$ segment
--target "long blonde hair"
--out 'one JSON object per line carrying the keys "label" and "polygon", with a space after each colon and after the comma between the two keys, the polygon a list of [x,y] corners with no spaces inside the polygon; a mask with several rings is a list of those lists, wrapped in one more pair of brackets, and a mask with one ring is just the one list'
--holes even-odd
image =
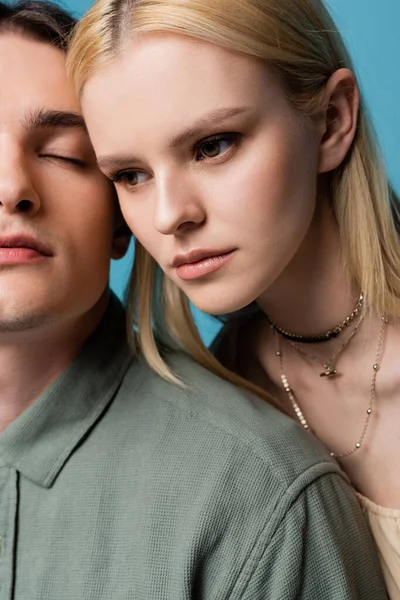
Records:
{"label": "long blonde hair", "polygon": [[[109,65],[132,36],[155,32],[167,32],[186,35],[264,60],[279,76],[294,107],[305,115],[311,115],[321,107],[325,83],[338,68],[351,66],[350,58],[328,12],[320,0],[98,0],[78,25],[72,41],[68,61],[68,67],[79,96],[89,78],[97,71]],[[340,234],[344,263],[352,282],[363,290],[367,304],[396,317],[400,315],[400,247],[397,226],[397,198],[390,187],[364,106],[361,100],[357,130],[353,144],[343,164],[330,175],[332,203]],[[129,332],[134,350],[140,349],[154,370],[167,379],[177,381],[160,354],[160,341],[167,347],[177,347],[186,351],[205,367],[236,384],[267,397],[265,393],[220,364],[204,345],[192,318],[188,299],[180,289],[163,274],[154,260],[137,241],[135,261],[128,293]]]}

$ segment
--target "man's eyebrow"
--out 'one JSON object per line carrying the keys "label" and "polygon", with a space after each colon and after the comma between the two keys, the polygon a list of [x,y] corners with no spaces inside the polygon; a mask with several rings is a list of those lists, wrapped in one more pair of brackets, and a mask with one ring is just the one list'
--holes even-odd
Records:
{"label": "man's eyebrow", "polygon": [[25,119],[24,125],[26,130],[31,131],[41,128],[75,128],[80,129],[87,133],[86,125],[82,116],[77,113],[65,111],[51,110],[39,109],[29,113]]}
{"label": "man's eyebrow", "polygon": [[[215,110],[204,116],[189,128],[175,137],[169,144],[173,148],[178,147],[190,140],[204,134],[205,129],[211,125],[219,123],[251,110],[250,106],[240,106],[242,107],[223,108]],[[119,167],[123,167],[132,163],[140,161],[138,158],[132,155],[122,155],[120,156],[99,156],[97,162],[99,167],[103,169]]]}

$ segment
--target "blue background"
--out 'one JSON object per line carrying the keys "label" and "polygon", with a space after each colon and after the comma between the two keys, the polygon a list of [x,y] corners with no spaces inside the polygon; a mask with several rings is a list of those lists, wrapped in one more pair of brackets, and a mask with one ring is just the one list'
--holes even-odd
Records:
{"label": "blue background", "polygon": [[[398,191],[400,190],[399,150],[400,130],[400,35],[399,31],[400,15],[400,0],[325,0],[339,29],[344,37],[354,61],[358,78],[373,119],[383,151],[390,179]],[[132,251],[124,260],[113,263],[111,274],[111,285],[118,294],[122,295],[132,264]],[[63,1],[63,6],[79,17],[93,2],[82,0]],[[208,340],[212,334],[215,327],[210,318],[200,315],[199,322],[203,336]]]}

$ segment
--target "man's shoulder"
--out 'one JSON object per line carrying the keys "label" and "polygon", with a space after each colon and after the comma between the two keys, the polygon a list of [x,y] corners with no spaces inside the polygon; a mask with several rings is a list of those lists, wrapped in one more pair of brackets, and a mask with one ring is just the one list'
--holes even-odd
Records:
{"label": "man's shoulder", "polygon": [[246,455],[246,460],[250,457],[286,488],[297,479],[311,480],[325,472],[341,472],[324,447],[307,433],[295,422],[262,400],[218,377],[182,353],[176,353],[167,360],[171,368],[181,381],[182,385],[171,383],[156,375],[144,361],[134,361],[120,389],[117,401],[125,406],[128,411],[124,418],[125,426],[129,428],[130,418],[136,425],[142,418],[149,435],[158,434],[168,435],[167,429],[171,431],[170,441],[171,451],[195,444],[202,445],[210,451],[221,452],[221,446],[229,452],[235,451],[237,457]]}

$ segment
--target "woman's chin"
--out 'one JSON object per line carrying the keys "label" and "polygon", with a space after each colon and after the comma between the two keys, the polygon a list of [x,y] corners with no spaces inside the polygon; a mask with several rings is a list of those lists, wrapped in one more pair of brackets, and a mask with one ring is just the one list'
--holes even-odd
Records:
{"label": "woman's chin", "polygon": [[215,296],[209,293],[205,294],[192,294],[188,296],[193,305],[199,310],[210,315],[217,316],[227,315],[235,312],[247,306],[253,302],[255,298],[249,295],[243,295],[240,297],[231,291],[224,296],[215,295]]}

